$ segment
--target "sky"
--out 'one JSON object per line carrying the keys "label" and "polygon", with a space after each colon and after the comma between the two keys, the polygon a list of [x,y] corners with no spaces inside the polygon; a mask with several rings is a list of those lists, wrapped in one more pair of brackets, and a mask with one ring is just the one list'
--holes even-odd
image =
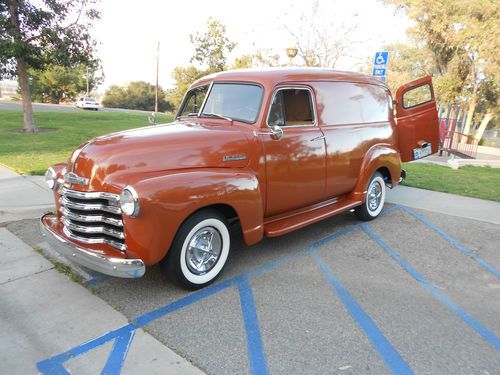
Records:
{"label": "sky", "polygon": [[[101,10],[101,19],[94,24],[93,33],[98,42],[98,55],[101,59],[105,76],[105,80],[99,91],[104,90],[111,85],[124,85],[129,82],[141,79],[154,84],[156,75],[156,44],[160,42],[160,58],[159,80],[161,87],[168,89],[174,85],[171,74],[174,67],[188,65],[194,50],[188,36],[206,30],[207,17],[213,17],[224,24],[230,40],[237,42],[237,46],[228,58],[230,63],[237,57],[243,54],[254,54],[259,48],[271,49],[282,55],[283,63],[287,63],[285,49],[293,44],[293,40],[286,28],[296,31],[301,23],[300,16],[309,12],[312,0],[262,0],[240,1],[215,0],[205,1],[192,0],[188,1],[122,0],[102,0],[97,7]],[[405,40],[405,31],[411,22],[402,15],[395,14],[394,8],[385,6],[381,0],[354,0],[348,1],[320,0],[320,14],[318,22],[329,22],[337,24],[348,24],[355,23],[359,25],[354,40],[353,49],[349,57],[340,61],[336,69],[355,71],[384,44]]]}

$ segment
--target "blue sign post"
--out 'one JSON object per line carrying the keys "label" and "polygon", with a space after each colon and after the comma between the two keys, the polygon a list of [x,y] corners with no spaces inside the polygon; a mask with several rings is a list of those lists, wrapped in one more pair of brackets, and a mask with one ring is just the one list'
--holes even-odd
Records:
{"label": "blue sign post", "polygon": [[384,51],[380,51],[382,52],[376,52],[374,60],[374,64],[373,71],[372,75],[381,79],[381,80],[385,81],[386,77],[386,68],[388,60],[388,57],[389,53]]}

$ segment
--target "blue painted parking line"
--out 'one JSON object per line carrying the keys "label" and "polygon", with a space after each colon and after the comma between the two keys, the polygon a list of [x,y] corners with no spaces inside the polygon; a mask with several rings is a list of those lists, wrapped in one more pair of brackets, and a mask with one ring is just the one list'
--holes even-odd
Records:
{"label": "blue painted parking line", "polygon": [[413,374],[413,371],[407,363],[384,335],[373,321],[352,296],[338,278],[334,274],[330,268],[326,264],[318,253],[314,251],[313,256],[325,278],[336,293],[352,318],[362,329],[374,347],[378,352],[386,364],[394,374]]}
{"label": "blue painted parking line", "polygon": [[476,254],[465,246],[459,241],[455,239],[445,232],[438,227],[428,219],[418,214],[412,210],[406,207],[402,207],[403,210],[418,220],[425,224],[436,232],[443,238],[451,244],[457,249],[466,255],[477,261],[481,266],[498,277],[500,277],[500,270],[491,265],[482,259]]}
{"label": "blue painted parking line", "polygon": [[463,309],[457,305],[447,296],[435,287],[421,274],[413,268],[410,264],[405,261],[393,250],[371,229],[366,224],[362,224],[361,227],[368,235],[371,238],[383,249],[406,271],[436,299],[444,304],[452,312],[466,323],[480,335],[490,344],[498,350],[500,350],[500,340],[494,333],[490,331]]}
{"label": "blue painted parking line", "polygon": [[[250,366],[253,375],[268,372],[257,317],[253,295],[249,279],[273,268],[284,264],[299,257],[311,254],[320,247],[336,239],[361,227],[363,225],[358,223],[349,226],[341,230],[316,241],[305,249],[294,254],[283,257],[220,283],[212,285],[199,291],[152,311],[143,314],[125,326],[73,348],[65,352],[42,361],[37,364],[38,370],[43,374],[68,374],[62,363],[86,353],[109,342],[114,342],[113,349],[104,368],[110,373],[119,373],[124,362],[133,339],[133,331],[146,325],[155,320],[209,297],[230,287],[238,286],[240,294],[240,300],[247,339]],[[398,204],[383,211],[381,217],[402,207]]]}
{"label": "blue painted parking line", "polygon": [[101,373],[104,375],[116,375],[120,374],[131,344],[135,333],[135,331],[129,331],[128,333],[118,337],[115,341],[111,354],[109,356],[105,366]]}
{"label": "blue painted parking line", "polygon": [[243,277],[238,280],[237,284],[239,291],[241,308],[247,337],[247,344],[249,363],[252,374],[266,375],[268,372],[259,326],[257,314],[252,289],[248,277]]}

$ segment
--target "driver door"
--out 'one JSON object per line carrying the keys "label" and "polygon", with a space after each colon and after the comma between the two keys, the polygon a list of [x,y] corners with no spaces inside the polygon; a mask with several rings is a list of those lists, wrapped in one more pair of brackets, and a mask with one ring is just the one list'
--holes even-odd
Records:
{"label": "driver door", "polygon": [[271,131],[259,134],[264,147],[266,164],[267,190],[267,202],[265,216],[267,217],[300,208],[322,201],[325,195],[326,149],[324,135],[318,126],[312,90],[307,87],[281,87],[275,91],[268,115],[267,124],[270,127],[278,125],[281,129],[283,134],[279,137],[273,137]]}

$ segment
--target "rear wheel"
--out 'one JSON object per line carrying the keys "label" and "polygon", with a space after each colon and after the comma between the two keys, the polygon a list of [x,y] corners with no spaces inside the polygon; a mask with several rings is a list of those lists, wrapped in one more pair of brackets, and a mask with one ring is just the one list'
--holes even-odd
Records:
{"label": "rear wheel", "polygon": [[381,212],[383,208],[385,201],[385,193],[386,195],[385,186],[385,182],[383,176],[377,171],[371,178],[368,185],[366,198],[363,204],[355,208],[355,213],[359,220],[368,221],[375,219]]}
{"label": "rear wheel", "polygon": [[182,287],[190,289],[200,289],[212,283],[221,273],[226,263],[229,254],[231,238],[226,219],[215,210],[204,210],[194,214],[183,223],[175,237],[172,246],[162,264],[165,273],[172,281]]}

